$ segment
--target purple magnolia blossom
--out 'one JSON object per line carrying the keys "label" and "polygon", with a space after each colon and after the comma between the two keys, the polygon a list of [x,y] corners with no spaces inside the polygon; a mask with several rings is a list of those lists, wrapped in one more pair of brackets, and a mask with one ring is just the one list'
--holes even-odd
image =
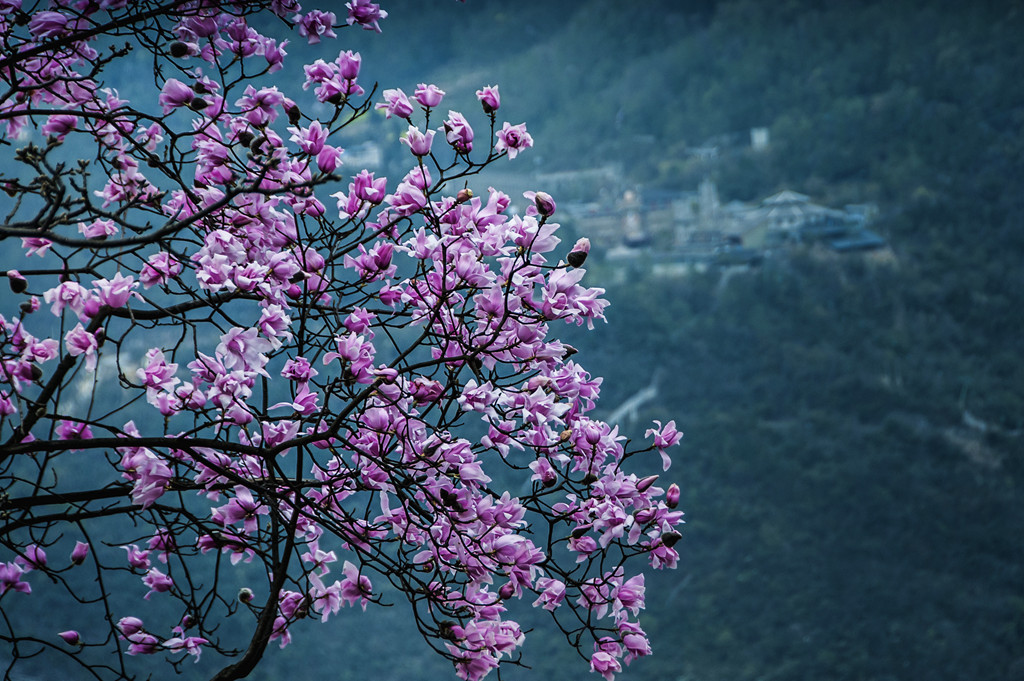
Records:
{"label": "purple magnolia blossom", "polygon": [[360,53],[355,53],[349,50],[340,52],[335,62],[338,67],[340,77],[348,81],[354,81],[358,76],[361,66],[362,59]]}
{"label": "purple magnolia blossom", "polygon": [[241,522],[243,523],[243,532],[250,535],[258,530],[258,516],[270,514],[269,508],[254,499],[251,491],[247,488],[240,486],[236,486],[234,491],[235,495],[226,505],[214,509],[213,517],[215,521],[226,526]]}
{"label": "purple magnolia blossom", "polygon": [[388,16],[387,12],[381,10],[378,4],[367,0],[352,0],[346,3],[346,7],[349,11],[347,22],[350,25],[359,25],[366,29],[381,32],[379,21],[384,19]]}
{"label": "purple magnolia blossom", "polygon": [[401,89],[388,89],[383,92],[385,102],[376,105],[376,109],[381,109],[385,111],[386,118],[390,118],[393,115],[399,118],[409,119],[414,110],[412,105],[408,98]]}
{"label": "purple magnolia blossom", "polygon": [[401,142],[405,144],[409,147],[412,154],[418,157],[429,156],[435,131],[429,129],[426,133],[422,132],[415,126],[410,125],[406,136],[401,138]]}
{"label": "purple magnolia blossom", "polygon": [[336,38],[337,36],[333,29],[336,19],[335,13],[312,10],[304,15],[298,15],[296,19],[299,25],[299,34],[307,38],[309,44],[318,44],[322,38]]}
{"label": "purple magnolia blossom", "polygon": [[78,229],[81,234],[87,238],[102,238],[118,234],[119,228],[113,220],[98,219],[87,225],[84,223],[79,223]]}
{"label": "purple magnolia blossom", "polygon": [[161,646],[168,651],[173,653],[180,652],[184,652],[194,657],[194,662],[198,664],[202,650],[201,645],[208,643],[207,639],[200,637],[193,636],[191,637],[173,637],[164,641]]}
{"label": "purple magnolia blossom", "polygon": [[498,140],[495,145],[495,150],[499,153],[507,151],[509,159],[514,159],[520,151],[533,146],[533,139],[526,130],[525,123],[513,126],[505,121],[502,129],[496,133]]}
{"label": "purple magnolia blossom", "polygon": [[78,117],[70,114],[53,114],[48,118],[46,123],[42,126],[42,132],[46,135],[53,137],[62,142],[66,135],[76,128],[79,121]]}
{"label": "purple magnolia blossom", "polygon": [[500,107],[500,97],[497,84],[493,86],[486,86],[475,93],[480,102],[485,113],[490,114],[496,112]]}
{"label": "purple magnolia blossom", "polygon": [[79,565],[83,564],[90,551],[89,544],[77,540],[76,544],[71,553],[71,561],[73,565]]}
{"label": "purple magnolia blossom", "polygon": [[32,592],[31,586],[20,578],[25,570],[19,565],[13,562],[0,563],[0,596],[3,596],[7,591],[12,590],[28,594]]}
{"label": "purple magnolia blossom", "polygon": [[671,465],[671,458],[665,450],[666,449],[679,443],[683,435],[676,430],[676,426],[674,420],[668,422],[662,427],[661,421],[655,420],[656,428],[648,429],[645,433],[645,437],[654,436],[654,445],[658,450],[661,455],[663,463],[663,468],[667,471]]}
{"label": "purple magnolia blossom", "polygon": [[149,257],[140,274],[140,281],[145,288],[164,284],[181,273],[183,269],[183,265],[169,253],[161,251]]}
{"label": "purple magnolia blossom", "polygon": [[87,371],[95,371],[98,358],[97,352],[98,348],[98,342],[96,336],[84,329],[80,322],[74,328],[65,335],[65,346],[69,355],[76,357],[85,355],[85,367]]}
{"label": "purple magnolia blossom", "polygon": [[188,105],[192,102],[196,95],[192,88],[175,78],[169,78],[165,83],[159,97],[159,102],[165,115],[179,107]]}
{"label": "purple magnolia blossom", "polygon": [[472,143],[474,135],[472,128],[461,112],[449,111],[449,117],[444,122],[443,126],[439,130],[443,131],[449,144],[459,153],[469,153],[472,149]]}
{"label": "purple magnolia blossom", "polygon": [[441,102],[446,93],[433,84],[429,84],[419,83],[414,94],[414,99],[424,107],[431,108],[437,107]]}
{"label": "purple magnolia blossom", "polygon": [[118,271],[112,280],[99,279],[94,282],[94,286],[97,292],[97,296],[100,302],[113,308],[119,308],[124,306],[133,294],[133,289],[138,286],[133,277],[125,277]]}

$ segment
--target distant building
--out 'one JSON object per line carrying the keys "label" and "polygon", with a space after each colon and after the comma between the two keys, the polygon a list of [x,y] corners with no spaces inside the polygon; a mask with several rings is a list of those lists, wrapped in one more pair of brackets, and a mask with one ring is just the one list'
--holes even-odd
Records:
{"label": "distant building", "polygon": [[768,148],[770,139],[769,130],[767,127],[756,127],[750,129],[750,142],[751,148],[755,151],[763,151]]}

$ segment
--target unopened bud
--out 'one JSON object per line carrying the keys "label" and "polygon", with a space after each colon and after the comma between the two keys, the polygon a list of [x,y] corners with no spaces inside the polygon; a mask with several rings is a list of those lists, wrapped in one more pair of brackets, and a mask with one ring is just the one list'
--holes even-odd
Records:
{"label": "unopened bud", "polygon": [[254,595],[252,590],[244,587],[239,590],[238,595],[238,599],[241,603],[246,604],[250,603],[253,599]]}
{"label": "unopened bud", "polygon": [[457,637],[454,631],[455,623],[449,620],[444,620],[438,624],[438,633],[440,637],[452,641],[456,641]]}
{"label": "unopened bud", "polygon": [[637,482],[636,487],[637,491],[642,493],[648,490],[654,483],[658,479],[659,475],[651,475],[641,479]]}
{"label": "unopened bud", "polygon": [[501,599],[505,600],[509,599],[513,596],[515,592],[515,588],[512,582],[508,582],[500,587],[499,591],[499,595]]}
{"label": "unopened bud", "polygon": [[24,292],[27,288],[27,281],[20,273],[15,270],[8,270],[7,275],[10,288],[14,293],[19,294]]}
{"label": "unopened bud", "polygon": [[667,547],[672,548],[681,538],[681,534],[675,531],[670,531],[662,534],[661,536],[663,544]]}
{"label": "unopened bud", "polygon": [[210,104],[206,100],[200,97],[195,97],[188,103],[188,107],[194,111],[200,111],[206,108]]}
{"label": "unopened bud", "polygon": [[73,630],[59,632],[58,636],[64,640],[68,644],[74,646],[82,646],[79,633]]}
{"label": "unopened bud", "polygon": [[582,483],[585,485],[591,485],[599,479],[598,476],[592,473],[589,473],[583,478]]}
{"label": "unopened bud", "polygon": [[666,493],[666,505],[670,508],[676,508],[680,499],[680,489],[676,483],[671,484]]}
{"label": "unopened bud", "polygon": [[461,204],[466,202],[473,198],[473,194],[472,190],[468,188],[464,188],[457,193],[456,198],[456,203]]}
{"label": "unopened bud", "polygon": [[653,520],[656,515],[656,509],[652,508],[645,508],[636,512],[634,516],[635,522],[642,526]]}
{"label": "unopened bud", "polygon": [[177,58],[183,58],[189,54],[188,46],[184,43],[179,41],[171,43],[169,50],[172,57]]}
{"label": "unopened bud", "polygon": [[247,130],[243,130],[238,133],[237,138],[239,143],[244,147],[249,148],[255,138],[254,134]]}
{"label": "unopened bud", "polygon": [[559,442],[566,442],[571,438],[572,434],[572,429],[566,429],[561,432],[559,438]]}
{"label": "unopened bud", "polygon": [[553,215],[556,209],[556,204],[552,197],[546,192],[541,191],[535,193],[534,200],[538,213],[542,216],[547,217]]}
{"label": "unopened bud", "polygon": [[298,125],[301,119],[301,111],[297,105],[293,105],[287,109],[287,113],[290,125]]}
{"label": "unopened bud", "polygon": [[573,529],[571,536],[574,539],[578,539],[585,535],[592,527],[592,524],[588,523],[588,524],[581,525]]}
{"label": "unopened bud", "polygon": [[581,238],[576,242],[566,259],[569,265],[573,267],[578,267],[582,266],[586,259],[590,249],[590,243],[588,238]]}

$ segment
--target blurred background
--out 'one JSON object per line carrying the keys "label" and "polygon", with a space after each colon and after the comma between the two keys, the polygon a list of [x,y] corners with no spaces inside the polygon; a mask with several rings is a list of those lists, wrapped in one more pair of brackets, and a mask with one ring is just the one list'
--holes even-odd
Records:
{"label": "blurred background", "polygon": [[[526,122],[536,146],[470,185],[479,194],[491,183],[518,199],[522,190],[543,189],[555,196],[567,240],[587,235],[594,244],[587,278],[607,290],[609,322],[591,333],[568,332],[586,368],[605,378],[599,413],[639,438],[651,419],[674,420],[686,434],[668,476],[682,484],[686,522],[678,570],[648,575],[648,608],[642,619],[656,653],[625,670],[622,679],[681,681],[1024,679],[1024,243],[1024,3],[1011,2],[744,0],[712,2],[586,0],[575,2],[472,0],[465,2],[391,2],[383,36],[343,34],[341,44],[358,39],[368,76],[411,93],[419,81],[445,88],[451,108],[476,113],[475,89],[497,82],[504,98],[498,121]],[[560,636],[540,628],[524,647],[533,674],[512,670],[502,678],[585,679],[593,675],[560,644]],[[396,668],[388,652],[379,678],[441,679],[446,666]],[[396,144],[381,147],[381,164],[400,174],[406,149]],[[404,127],[377,116],[367,140],[397,137]],[[373,637],[405,655],[418,644]],[[482,141],[482,117],[471,118]]]}

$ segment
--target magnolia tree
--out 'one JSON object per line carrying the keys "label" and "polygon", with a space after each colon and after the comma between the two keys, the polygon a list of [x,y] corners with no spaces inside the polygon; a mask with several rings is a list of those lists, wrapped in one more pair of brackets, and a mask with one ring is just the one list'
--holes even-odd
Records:
{"label": "magnolia tree", "polygon": [[[347,606],[356,611],[403,597],[427,643],[452,661],[459,678],[478,680],[504,662],[519,663],[524,634],[507,609],[517,598],[549,612],[568,642],[605,679],[651,649],[637,618],[646,598],[642,566],[675,567],[679,489],[627,470],[633,456],[660,457],[680,439],[673,423],[654,425],[644,443],[631,444],[612,426],[591,417],[600,387],[554,335],[562,324],[591,326],[605,316],[601,290],[583,285],[586,239],[567,249],[556,236],[555,201],[542,191],[526,193],[518,215],[509,196],[491,187],[476,197],[466,186],[480,169],[533,145],[524,125],[501,122],[498,87],[482,87],[476,115],[448,111],[440,88],[422,83],[411,97],[397,89],[378,90],[360,79],[361,55],[329,45],[343,27],[379,30],[386,13],[367,0],[352,0],[338,16],[284,0],[238,3],[168,0],[0,0],[0,131],[6,156],[0,172],[6,286],[0,317],[0,635],[8,676],[26,657],[59,654],[93,678],[132,678],[143,656],[162,656],[175,668],[190,657],[217,658],[214,679],[244,678],[272,645],[287,646],[313,619],[333,623]],[[375,108],[409,124],[401,142],[408,172],[395,181],[343,163],[348,126]],[[152,57],[155,87],[148,101],[129,101],[115,89],[118,64],[142,51]],[[296,93],[267,86],[267,75],[286,67],[285,29],[320,47],[324,57],[295,70]]]}

